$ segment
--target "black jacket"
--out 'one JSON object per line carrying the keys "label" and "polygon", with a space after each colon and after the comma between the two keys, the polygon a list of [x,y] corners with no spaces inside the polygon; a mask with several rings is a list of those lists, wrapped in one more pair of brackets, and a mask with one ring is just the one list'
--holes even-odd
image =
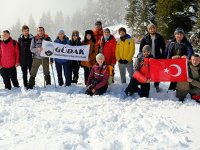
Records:
{"label": "black jacket", "polygon": [[29,34],[28,38],[27,39],[23,37],[25,36],[21,35],[20,36],[18,39],[20,54],[20,64],[22,67],[32,64],[32,60],[33,60],[32,56],[32,52],[30,50],[31,41],[33,37],[33,35]]}
{"label": "black jacket", "polygon": [[[155,44],[155,58],[164,58],[164,53],[166,46],[164,38],[158,33],[156,33],[155,38],[155,42],[154,40]],[[151,37],[149,33],[147,33],[143,38],[141,41],[139,50],[140,54],[142,51],[142,49],[145,45],[149,45],[151,48],[152,44],[152,40]]]}

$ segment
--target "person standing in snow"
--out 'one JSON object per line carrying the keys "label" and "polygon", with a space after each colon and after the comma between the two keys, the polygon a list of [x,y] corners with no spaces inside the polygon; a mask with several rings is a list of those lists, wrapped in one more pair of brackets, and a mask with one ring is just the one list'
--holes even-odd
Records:
{"label": "person standing in snow", "polygon": [[25,26],[22,26],[22,33],[18,39],[19,46],[20,52],[20,64],[23,76],[23,81],[24,87],[26,87],[27,89],[28,83],[28,79],[27,74],[28,76],[28,70],[30,74],[33,59],[32,54],[30,50],[31,41],[33,37],[33,35],[29,34],[29,27],[27,25],[23,25]]}
{"label": "person standing in snow", "polygon": [[37,74],[38,70],[41,64],[43,68],[44,77],[46,86],[51,84],[51,80],[49,68],[49,58],[41,57],[40,54],[43,49],[42,48],[42,41],[44,40],[48,41],[52,41],[50,37],[46,34],[45,35],[45,31],[44,27],[38,27],[37,30],[37,35],[32,38],[31,44],[30,48],[32,53],[33,53],[33,61],[30,76],[28,85],[28,89],[33,89],[33,88],[35,84],[35,78]]}
{"label": "person standing in snow", "polygon": [[177,83],[176,92],[176,97],[180,99],[178,100],[183,102],[185,98],[188,93],[192,96],[192,100],[193,99],[200,103],[200,58],[198,54],[195,54],[191,56],[191,59],[189,63],[188,64],[188,72],[189,78],[186,80],[189,82],[179,82]]}
{"label": "person standing in snow", "polygon": [[[157,29],[155,25],[151,23],[147,26],[147,30],[148,32],[142,39],[140,45],[139,52],[142,53],[142,50],[145,45],[149,45],[150,46],[152,51],[151,53],[155,59],[160,59],[164,58],[164,53],[166,46],[164,38],[158,33],[157,34]],[[155,82],[154,84],[154,88],[155,87],[157,92],[161,91],[160,90],[159,87],[159,82]]]}
{"label": "person standing in snow", "polygon": [[106,91],[108,87],[109,71],[108,67],[105,63],[105,58],[103,54],[99,53],[96,57],[97,65],[95,65],[93,66],[89,76],[88,79],[86,86],[87,86],[87,90],[86,90],[85,94],[92,96],[93,95],[101,95],[106,92]]}
{"label": "person standing in snow", "polygon": [[[74,60],[71,61],[72,77],[72,83],[76,83],[77,85],[79,77],[80,61]],[[72,36],[70,41],[70,45],[75,46],[80,46],[82,45],[81,40],[81,38],[79,36],[79,31],[75,30],[72,32]]]}
{"label": "person standing in snow", "polygon": [[118,62],[119,68],[121,79],[121,84],[126,83],[126,68],[129,74],[130,80],[131,78],[134,70],[133,69],[133,59],[132,61],[135,51],[135,45],[134,41],[131,37],[131,36],[126,33],[126,29],[122,27],[118,30],[119,32],[120,38],[117,42],[115,55]]}
{"label": "person standing in snow", "polygon": [[[194,53],[192,46],[189,41],[188,41],[184,35],[184,30],[182,28],[178,27],[175,31],[174,34],[175,37],[168,43],[166,48],[165,51],[165,57],[169,59],[183,58],[187,58],[190,59],[190,58]],[[175,91],[176,90],[176,86],[177,82],[171,82],[169,88],[167,89]]]}
{"label": "person standing in snow", "polygon": [[103,54],[105,58],[105,62],[109,67],[111,70],[113,76],[111,78],[112,81],[109,82],[114,82],[114,67],[116,63],[115,51],[116,49],[116,40],[114,36],[112,35],[111,34],[109,29],[107,27],[105,30],[104,28],[103,35],[100,40],[100,53],[102,53]]}
{"label": "person standing in snow", "polygon": [[[71,60],[61,59],[55,58],[54,61],[55,59],[55,64],[57,73],[58,81],[59,86],[64,86],[62,85],[69,86],[71,85]],[[62,44],[66,45],[64,44],[69,44],[69,39],[65,34],[64,30],[59,30],[57,36],[57,38],[53,41],[56,43]],[[63,70],[64,71],[65,83],[64,83],[62,75]]]}
{"label": "person standing in snow", "polygon": [[101,21],[97,21],[95,24],[95,28],[93,29],[94,37],[97,43],[99,44],[99,41],[103,35],[102,21],[101,23]]}
{"label": "person standing in snow", "polygon": [[84,79],[86,85],[90,72],[90,71],[94,64],[95,66],[96,62],[96,58],[95,60],[97,53],[98,55],[98,47],[99,47],[97,42],[96,41],[94,37],[93,31],[91,30],[86,30],[85,33],[84,39],[82,43],[84,45],[88,45],[89,43],[90,47],[88,59],[88,61],[83,61],[81,62],[81,66],[83,66],[84,72]]}
{"label": "person standing in snow", "polygon": [[[154,57],[151,55],[151,51],[152,51],[150,46],[149,45],[145,45],[142,50],[142,53],[139,53],[138,56],[134,65],[135,67],[135,71],[128,86],[125,90],[125,94],[128,96],[131,96],[133,93],[138,92],[139,96],[142,97],[149,97],[150,85],[150,78],[149,61],[150,59]],[[140,84],[141,88],[138,87]]]}
{"label": "person standing in snow", "polygon": [[2,34],[2,41],[0,41],[0,68],[1,76],[2,76],[5,87],[7,89],[11,90],[12,87],[11,82],[11,80],[14,87],[19,87],[19,85],[17,77],[17,72],[16,67],[18,67],[20,62],[19,53],[19,47],[17,41],[13,40],[11,36],[10,37],[10,33],[8,30],[4,30]]}

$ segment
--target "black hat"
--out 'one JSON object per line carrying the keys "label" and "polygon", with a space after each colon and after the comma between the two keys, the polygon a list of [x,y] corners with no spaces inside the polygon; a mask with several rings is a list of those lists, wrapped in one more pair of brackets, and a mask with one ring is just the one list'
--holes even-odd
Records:
{"label": "black hat", "polygon": [[177,27],[175,31],[174,30],[174,35],[178,33],[184,34],[184,30],[180,27]]}
{"label": "black hat", "polygon": [[122,28],[119,28],[118,32],[120,33],[122,31],[126,33],[126,29],[124,27],[120,27]]}
{"label": "black hat", "polygon": [[86,36],[88,34],[93,35],[93,31],[91,30],[86,30],[85,33]]}
{"label": "black hat", "polygon": [[106,28],[102,31],[105,32],[109,32],[110,34],[110,29],[108,28]]}
{"label": "black hat", "polygon": [[102,25],[102,22],[100,21],[96,21],[95,25]]}

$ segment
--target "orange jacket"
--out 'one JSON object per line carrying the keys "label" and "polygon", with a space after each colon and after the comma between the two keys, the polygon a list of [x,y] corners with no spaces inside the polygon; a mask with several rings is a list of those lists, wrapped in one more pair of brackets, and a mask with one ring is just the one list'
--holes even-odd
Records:
{"label": "orange jacket", "polygon": [[103,29],[102,28],[100,29],[94,28],[93,32],[94,34],[95,40],[96,38],[96,43],[99,43],[100,40],[103,35]]}
{"label": "orange jacket", "polygon": [[81,64],[83,66],[91,68],[92,66],[96,64],[96,56],[98,53],[98,49],[99,47],[97,42],[93,43],[95,42],[90,41],[86,42],[88,43],[82,42],[83,45],[88,45],[89,43],[90,47],[88,59],[88,61],[82,61]]}

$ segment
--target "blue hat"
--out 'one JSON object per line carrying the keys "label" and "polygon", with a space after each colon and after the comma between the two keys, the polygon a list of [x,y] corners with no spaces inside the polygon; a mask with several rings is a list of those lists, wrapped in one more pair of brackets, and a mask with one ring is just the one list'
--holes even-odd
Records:
{"label": "blue hat", "polygon": [[178,33],[184,34],[184,30],[180,27],[177,27],[175,31],[174,30],[174,35]]}
{"label": "blue hat", "polygon": [[63,29],[60,29],[58,32],[58,34],[64,34],[65,36],[65,33]]}

